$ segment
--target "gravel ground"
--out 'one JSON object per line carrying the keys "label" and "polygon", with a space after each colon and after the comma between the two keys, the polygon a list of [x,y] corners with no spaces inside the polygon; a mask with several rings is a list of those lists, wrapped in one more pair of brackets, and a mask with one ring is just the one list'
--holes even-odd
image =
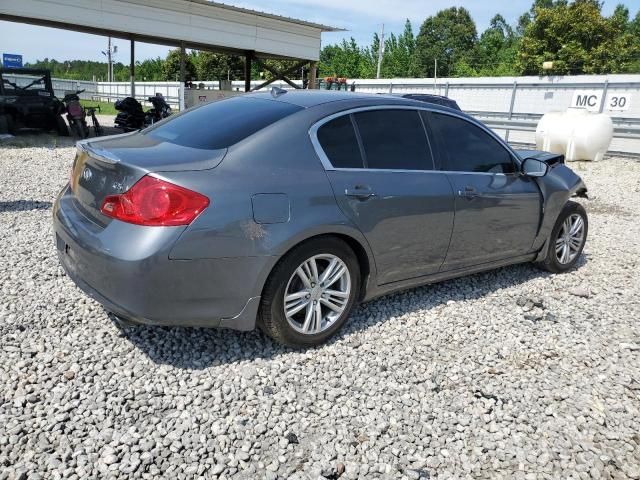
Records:
{"label": "gravel ground", "polygon": [[101,307],[78,290],[57,263],[51,228],[51,203],[67,178],[73,154],[68,142],[42,136],[38,148],[0,147],[0,479],[117,478],[339,478],[639,479],[640,475],[640,261],[640,162],[616,158],[597,163],[573,164],[589,185],[590,238],[578,270],[555,277],[526,264],[387,296],[359,307],[342,333],[325,347],[298,352],[279,347],[262,334],[175,328],[120,328]]}

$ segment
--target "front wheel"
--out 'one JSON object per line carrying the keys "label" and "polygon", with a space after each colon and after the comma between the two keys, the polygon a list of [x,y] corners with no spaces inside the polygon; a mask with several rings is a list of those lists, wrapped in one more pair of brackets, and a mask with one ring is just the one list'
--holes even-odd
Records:
{"label": "front wheel", "polygon": [[94,116],[92,121],[93,121],[94,134],[96,137],[101,136],[102,136],[104,132],[102,127],[99,123],[98,119]]}
{"label": "front wheel", "polygon": [[303,243],[291,251],[277,264],[266,283],[261,301],[260,316],[260,325],[265,332],[277,341],[290,346],[305,347],[321,344],[338,331],[346,321],[356,301],[360,287],[361,276],[357,258],[349,246],[339,239],[331,237],[321,237]]}
{"label": "front wheel", "polygon": [[563,209],[557,219],[547,244],[547,251],[545,259],[539,264],[541,267],[553,273],[563,273],[573,268],[576,264],[585,246],[588,230],[588,219],[587,214],[583,206],[577,202],[569,201]]}
{"label": "front wheel", "polygon": [[75,119],[71,118],[68,115],[67,119],[69,124],[69,128],[73,136],[79,138],[83,138],[82,136],[82,132],[78,123]]}

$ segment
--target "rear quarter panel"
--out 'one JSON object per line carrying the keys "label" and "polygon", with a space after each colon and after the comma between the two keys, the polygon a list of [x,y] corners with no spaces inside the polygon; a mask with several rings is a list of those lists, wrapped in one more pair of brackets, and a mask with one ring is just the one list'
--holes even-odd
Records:
{"label": "rear quarter panel", "polygon": [[[207,195],[211,204],[183,233],[169,254],[172,259],[184,259],[269,256],[271,260],[256,282],[255,290],[260,290],[268,274],[279,258],[296,245],[310,237],[330,233],[340,233],[354,238],[366,249],[372,271],[375,265],[366,241],[360,232],[344,215],[337,205],[332,188],[322,165],[310,141],[308,130],[313,122],[336,109],[321,106],[294,114],[268,127],[230,148],[222,163],[217,168],[196,172],[167,172],[166,178]],[[256,223],[252,200],[263,195],[288,199],[289,215],[286,221]],[[284,217],[281,212],[274,212],[273,218]],[[259,215],[266,216],[263,210]]]}

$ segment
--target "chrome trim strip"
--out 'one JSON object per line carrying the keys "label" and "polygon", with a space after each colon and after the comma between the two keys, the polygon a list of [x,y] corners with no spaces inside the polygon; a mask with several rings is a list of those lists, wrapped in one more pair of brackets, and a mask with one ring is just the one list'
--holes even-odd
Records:
{"label": "chrome trim strip", "polygon": [[[358,170],[394,172],[417,172],[436,171],[442,173],[454,173],[459,174],[464,173],[473,174],[496,175],[508,175],[503,173],[449,171],[435,170],[371,169],[366,168],[360,169],[346,169],[333,167],[321,146],[317,136],[318,129],[326,123],[334,119],[342,116],[365,111],[378,110],[408,110],[423,111],[456,117],[468,122],[480,128],[500,143],[510,153],[518,171],[521,161],[515,150],[498,135],[477,119],[442,110],[432,109],[425,106],[403,105],[380,105],[375,106],[357,107],[334,113],[314,123],[309,130],[309,135],[313,146],[325,169],[331,171]],[[433,160],[435,164],[435,158]]]}

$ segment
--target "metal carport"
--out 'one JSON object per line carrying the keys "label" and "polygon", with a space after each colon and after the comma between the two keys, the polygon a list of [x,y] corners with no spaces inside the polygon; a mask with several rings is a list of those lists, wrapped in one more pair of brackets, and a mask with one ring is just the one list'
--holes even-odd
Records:
{"label": "metal carport", "polygon": [[[10,21],[64,29],[131,40],[131,87],[133,95],[135,86],[134,57],[134,47],[135,41],[180,47],[184,56],[185,48],[237,54],[245,57],[245,90],[250,91],[251,59],[268,58],[291,59],[310,63],[309,83],[311,88],[315,85],[317,63],[320,51],[321,33],[341,30],[328,26],[202,0],[0,0],[0,20]],[[184,68],[181,68],[181,81],[184,82]]]}

